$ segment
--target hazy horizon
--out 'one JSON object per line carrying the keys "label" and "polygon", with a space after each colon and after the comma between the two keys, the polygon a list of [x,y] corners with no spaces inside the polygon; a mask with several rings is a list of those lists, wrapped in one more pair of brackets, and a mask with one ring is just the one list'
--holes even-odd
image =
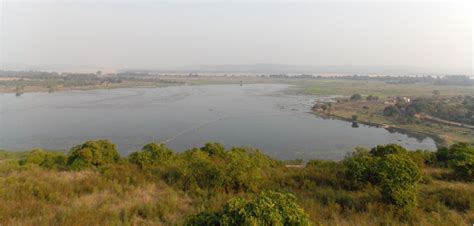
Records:
{"label": "hazy horizon", "polygon": [[63,1],[38,0],[34,1],[3,1],[1,5],[1,25],[0,60],[2,69],[17,67],[51,70],[85,70],[98,69],[115,71],[125,69],[174,70],[229,65],[289,65],[310,68],[325,67],[382,68],[399,68],[399,72],[446,74],[472,74],[473,61],[472,6],[468,1],[444,2],[433,3],[424,1],[396,2],[353,1],[349,2],[305,1],[296,2],[284,1],[259,1],[229,2],[205,0],[200,2],[184,1],[86,1],[82,2],[69,0]]}

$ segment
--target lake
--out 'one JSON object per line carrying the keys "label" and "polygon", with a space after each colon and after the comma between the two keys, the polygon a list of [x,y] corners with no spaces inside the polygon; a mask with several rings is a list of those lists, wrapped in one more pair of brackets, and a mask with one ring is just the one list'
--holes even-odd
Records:
{"label": "lake", "polygon": [[302,95],[290,95],[283,92],[289,86],[278,84],[255,84],[253,85],[224,85],[180,86],[161,88],[139,88],[81,91],[66,91],[51,93],[26,93],[17,98],[14,94],[0,94],[0,149],[13,150],[26,150],[37,146],[46,149],[65,150],[90,139],[109,139],[118,146],[119,151],[123,156],[140,149],[144,145],[150,142],[163,142],[176,151],[182,151],[192,147],[199,147],[208,142],[222,142],[226,147],[239,146],[247,146],[259,148],[268,155],[283,160],[300,158],[305,160],[314,158],[339,160],[356,147],[372,147],[378,144],[396,143],[410,149],[424,149],[433,150],[437,147],[431,138],[418,138],[380,128],[361,125],[357,128],[353,128],[350,122],[320,118],[309,113],[311,107],[318,98],[331,98]]}

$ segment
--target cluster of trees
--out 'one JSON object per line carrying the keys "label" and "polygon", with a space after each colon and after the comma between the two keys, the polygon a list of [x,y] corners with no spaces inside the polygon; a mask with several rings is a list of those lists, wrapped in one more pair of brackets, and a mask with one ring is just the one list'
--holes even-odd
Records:
{"label": "cluster of trees", "polygon": [[226,150],[220,143],[207,143],[204,147],[198,148],[194,148],[179,154],[173,152],[163,144],[158,144],[152,143],[144,146],[142,151],[132,153],[128,160],[142,168],[152,167],[162,169],[162,178],[172,184],[177,184],[185,190],[198,191],[205,189],[219,190],[227,192],[253,192],[258,190],[268,177],[271,168],[279,163],[260,152],[259,150],[246,148],[233,148]]}
{"label": "cluster of trees", "polygon": [[441,77],[439,76],[429,76],[431,75],[423,76],[379,76],[357,75],[350,75],[346,76],[314,76],[315,79],[337,79],[359,81],[380,81],[384,82],[388,84],[412,84],[421,83],[437,85],[450,85],[467,86],[474,85],[474,80],[470,79],[469,76],[463,75],[453,75]]}
{"label": "cluster of trees", "polygon": [[[361,100],[363,99],[361,98],[363,98],[361,94],[353,94],[350,98],[350,100],[354,101]],[[377,96],[372,95],[368,95],[365,99],[368,101],[374,101],[379,100],[379,97]]]}
{"label": "cluster of trees", "polygon": [[470,181],[474,181],[474,146],[470,145],[466,143],[459,143],[451,145],[450,147],[443,147],[439,149],[436,153],[436,163],[443,167],[450,167],[453,171],[455,177],[461,179]]}
{"label": "cluster of trees", "polygon": [[417,98],[408,103],[404,102],[398,102],[395,105],[386,107],[384,110],[384,116],[397,116],[412,117],[416,114],[424,113],[433,116],[446,120],[465,124],[474,125],[474,96],[461,96],[446,98],[441,98],[437,97],[425,98]]}
{"label": "cluster of trees", "polygon": [[[309,218],[300,204],[301,200],[287,191],[296,192],[300,194],[315,192],[315,197],[320,186],[329,187],[340,192],[353,192],[357,193],[369,191],[367,201],[357,201],[345,195],[334,200],[347,208],[366,208],[367,202],[378,202],[402,210],[416,208],[419,197],[419,186],[423,177],[423,167],[427,165],[435,167],[448,168],[451,172],[449,179],[468,181],[474,181],[474,146],[464,143],[455,144],[449,147],[441,148],[435,152],[421,151],[411,152],[396,144],[380,145],[369,150],[360,148],[340,162],[315,160],[310,161],[300,170],[289,170],[283,162],[270,158],[258,150],[249,148],[235,148],[225,149],[220,143],[208,143],[200,148],[195,148],[179,153],[174,152],[163,144],[149,143],[139,151],[135,152],[124,158],[119,155],[114,144],[107,140],[96,140],[83,143],[72,148],[67,155],[61,152],[49,152],[37,149],[33,150],[18,161],[23,166],[34,164],[44,168],[69,171],[96,170],[109,176],[117,167],[134,166],[137,172],[135,176],[121,176],[133,181],[137,177],[150,177],[174,187],[191,196],[199,197],[220,194],[234,195],[243,194],[253,194],[244,198],[235,198],[228,200],[218,209],[205,209],[189,216],[185,221],[185,225],[311,225]],[[470,201],[449,196],[448,192],[436,193],[447,206],[459,208],[463,211],[470,210]],[[330,203],[330,197],[324,195],[319,198],[322,203]]]}

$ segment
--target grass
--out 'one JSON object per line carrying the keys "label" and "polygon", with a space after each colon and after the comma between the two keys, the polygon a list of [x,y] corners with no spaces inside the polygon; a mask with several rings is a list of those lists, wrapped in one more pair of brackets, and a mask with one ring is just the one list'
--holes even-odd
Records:
{"label": "grass", "polygon": [[450,96],[457,95],[474,95],[474,86],[439,86],[428,84],[386,84],[385,82],[373,81],[359,81],[337,80],[308,80],[310,81],[299,82],[297,81],[293,83],[301,87],[301,92],[306,94],[319,95],[340,95],[349,96],[358,93],[364,95],[373,95],[382,98],[397,96],[425,96],[432,95],[432,90],[439,90],[441,95],[446,95]]}

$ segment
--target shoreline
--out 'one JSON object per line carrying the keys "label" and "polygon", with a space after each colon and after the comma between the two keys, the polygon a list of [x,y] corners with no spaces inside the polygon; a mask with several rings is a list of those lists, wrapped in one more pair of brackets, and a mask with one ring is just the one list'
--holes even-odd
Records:
{"label": "shoreline", "polygon": [[425,132],[415,131],[397,126],[395,125],[383,124],[371,122],[356,120],[355,122],[352,118],[348,118],[341,116],[324,112],[318,111],[310,111],[310,113],[319,117],[323,118],[339,120],[349,122],[354,122],[365,125],[373,127],[386,129],[386,130],[390,132],[393,131],[401,133],[406,135],[410,137],[411,136],[423,136],[431,138],[435,143],[436,147],[440,147],[449,145],[449,142],[438,135],[436,134]]}

